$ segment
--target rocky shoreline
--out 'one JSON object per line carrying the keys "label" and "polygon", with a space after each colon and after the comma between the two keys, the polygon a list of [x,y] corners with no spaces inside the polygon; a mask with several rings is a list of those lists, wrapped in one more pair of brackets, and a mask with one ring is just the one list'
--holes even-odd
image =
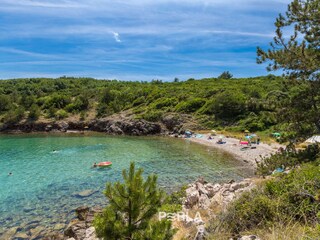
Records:
{"label": "rocky shoreline", "polygon": [[89,131],[101,132],[114,135],[132,135],[136,136],[147,135],[153,135],[160,134],[162,130],[160,124],[148,122],[144,120],[122,120],[102,119],[97,120],[93,120],[89,122],[76,121],[40,122],[27,122],[12,124],[7,124],[0,127],[0,132],[7,133],[19,132],[23,133],[40,132],[59,132],[76,131],[80,132]]}
{"label": "rocky shoreline", "polygon": [[170,113],[163,117],[161,121],[156,122],[152,122],[137,118],[134,114],[127,112],[123,112],[108,117],[97,119],[93,119],[84,121],[72,119],[58,120],[52,120],[44,119],[33,121],[24,120],[17,123],[9,123],[0,125],[0,133],[14,133],[19,132],[23,133],[42,132],[61,132],[76,131],[81,132],[88,131],[101,132],[113,135],[127,135],[140,136],[144,135],[175,134],[179,134],[184,133],[185,129],[199,129],[200,127],[194,119],[190,115],[184,114],[176,114]]}
{"label": "rocky shoreline", "polygon": [[[196,228],[198,233],[195,239],[200,240],[204,239],[206,232],[206,222],[216,217],[215,212],[211,209],[220,209],[220,211],[224,211],[230,202],[234,200],[244,192],[249,191],[256,186],[255,179],[251,178],[245,179],[239,182],[236,182],[232,180],[227,183],[210,183],[201,178],[191,184],[189,184],[186,190],[186,196],[182,200],[182,213],[188,213],[188,211],[206,211],[210,218],[205,220],[197,218],[184,218],[182,223],[185,228]],[[75,218],[66,225],[53,227],[49,230],[41,226],[39,222],[34,224],[32,228],[15,227],[8,229],[2,233],[0,239],[33,240],[41,239],[50,240],[99,240],[96,236],[94,227],[92,226],[94,215],[102,212],[102,208],[97,206],[97,207],[90,208],[86,206],[82,206],[75,209]],[[248,239],[244,237],[237,239]],[[249,239],[257,239],[259,238],[247,238]]]}
{"label": "rocky shoreline", "polygon": [[[205,221],[202,219],[187,219],[184,223],[185,227],[189,228],[192,226],[197,229],[197,235],[194,239],[200,240],[204,239],[206,235],[206,222],[208,222],[216,217],[216,213],[211,209],[220,209],[221,212],[225,211],[229,203],[239,197],[243,192],[252,190],[256,185],[253,178],[245,179],[239,182],[236,182],[232,180],[228,183],[221,184],[217,183],[210,183],[206,181],[202,178],[199,178],[195,183],[189,184],[186,190],[186,197],[183,202],[183,212],[186,212],[190,210],[196,211],[203,210],[207,211],[209,218]],[[246,239],[245,236],[237,239],[243,240]],[[251,238],[254,239],[259,239],[257,238]]]}
{"label": "rocky shoreline", "polygon": [[[57,122],[26,122],[18,124],[8,125],[0,127],[0,132],[8,133],[15,132],[29,133],[34,132],[81,132],[90,131],[101,132],[113,135],[132,135],[137,136],[166,134],[173,133],[178,134],[183,132],[183,128],[180,122],[174,122],[175,120],[168,118],[165,124],[148,122],[144,120],[124,119],[113,119],[108,118],[104,119],[94,120],[88,122],[61,121]],[[1,239],[19,239],[24,240],[28,239],[69,240],[97,240],[92,223],[94,214],[101,212],[101,208],[96,208],[80,207],[75,210],[77,217],[66,226],[56,226],[49,231],[40,225],[34,224],[33,228],[25,229],[18,227],[7,229],[3,232],[0,231]],[[209,209],[213,205],[224,210],[230,202],[238,197],[242,192],[251,190],[255,185],[253,179],[245,179],[240,182],[231,182],[222,184],[214,183],[209,183],[201,178],[189,185],[186,191],[186,197],[183,201],[183,211],[198,209],[206,210],[213,217],[216,215]],[[191,141],[214,147],[228,147],[228,149],[221,149],[230,153],[236,147],[235,143],[236,139],[228,139],[228,144],[224,145],[214,145],[206,137],[201,139],[197,138],[191,138]],[[205,222],[194,219],[189,219],[184,223],[186,227],[195,226],[201,234],[197,236],[198,240],[203,239],[205,232]],[[273,152],[270,147],[268,153]],[[256,151],[255,152],[260,154],[260,152]],[[248,152],[243,153],[248,155]]]}

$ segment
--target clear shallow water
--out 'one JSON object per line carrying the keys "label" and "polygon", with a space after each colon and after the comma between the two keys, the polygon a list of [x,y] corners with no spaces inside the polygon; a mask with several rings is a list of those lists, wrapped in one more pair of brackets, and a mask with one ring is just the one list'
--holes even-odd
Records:
{"label": "clear shallow water", "polygon": [[[102,193],[106,182],[113,182],[122,179],[121,173],[123,168],[128,168],[131,161],[135,161],[137,167],[143,167],[146,175],[152,173],[158,174],[158,184],[170,192],[180,186],[191,182],[201,175],[210,181],[223,181],[231,179],[237,180],[252,175],[252,170],[248,169],[230,155],[185,140],[169,138],[151,137],[112,137],[98,134],[87,136],[45,135],[0,135],[0,226],[4,227],[23,226],[33,222],[37,222],[44,226],[52,226],[57,223],[65,223],[74,217],[74,208],[83,205],[93,206],[107,203]],[[101,161],[113,161],[112,167],[105,169],[91,169],[92,163]],[[81,198],[75,194],[88,189],[95,191],[90,197]],[[9,172],[14,174],[8,177]]]}

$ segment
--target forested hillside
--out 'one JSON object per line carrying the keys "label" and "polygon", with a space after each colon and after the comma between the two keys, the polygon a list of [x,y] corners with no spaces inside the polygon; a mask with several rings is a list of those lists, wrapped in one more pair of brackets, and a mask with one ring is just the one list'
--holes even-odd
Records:
{"label": "forested hillside", "polygon": [[270,76],[242,79],[220,79],[216,78],[199,80],[191,79],[184,81],[164,82],[157,80],[150,82],[127,82],[112,80],[98,80],[87,78],[69,78],[65,77],[56,79],[28,79],[6,80],[0,81],[0,112],[1,124],[13,124],[18,122],[48,120],[79,120],[84,121],[101,118],[123,111],[129,110],[136,119],[140,118],[153,122],[161,121],[165,115],[171,112],[192,115],[200,125],[206,128],[228,127],[234,130],[248,129],[252,131],[262,131],[275,126],[279,128],[280,121],[277,117],[280,106],[290,95],[290,89],[296,90],[288,86],[282,78],[269,75]]}

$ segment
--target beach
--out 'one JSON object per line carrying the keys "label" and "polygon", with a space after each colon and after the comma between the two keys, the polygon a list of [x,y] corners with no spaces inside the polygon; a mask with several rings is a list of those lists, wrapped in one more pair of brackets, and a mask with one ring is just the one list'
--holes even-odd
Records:
{"label": "beach", "polygon": [[277,143],[268,144],[261,142],[258,144],[253,144],[245,150],[240,149],[247,145],[240,145],[239,139],[228,137],[224,138],[224,144],[216,144],[220,137],[216,136],[212,136],[210,140],[209,138],[210,134],[203,134],[201,138],[197,137],[186,138],[186,140],[190,141],[204,145],[216,148],[216,149],[220,149],[233,155],[237,159],[256,167],[256,162],[260,162],[263,157],[267,157],[276,152],[279,148],[284,146]]}

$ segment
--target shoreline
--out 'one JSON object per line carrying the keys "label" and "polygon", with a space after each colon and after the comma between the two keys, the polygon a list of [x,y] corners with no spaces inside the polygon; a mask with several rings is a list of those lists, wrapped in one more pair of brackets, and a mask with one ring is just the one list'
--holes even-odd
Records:
{"label": "shoreline", "polygon": [[188,140],[192,142],[210,147],[221,150],[230,154],[234,156],[238,160],[250,165],[256,169],[257,162],[260,162],[262,158],[269,156],[275,153],[279,148],[284,146],[277,143],[268,144],[261,142],[258,144],[252,144],[253,149],[249,148],[245,150],[241,150],[242,146],[239,143],[239,139],[228,137],[224,138],[226,143],[222,144],[217,144],[218,137],[214,136],[210,141],[208,138],[211,134],[203,134],[201,138],[194,137],[188,138],[183,138],[184,140]]}
{"label": "shoreline", "polygon": [[[280,144],[273,144],[269,145],[264,143],[260,143],[259,145],[254,144],[255,149],[249,149],[245,151],[240,150],[241,147],[238,139],[227,137],[225,138],[226,144],[217,144],[218,136],[214,136],[212,140],[208,140],[209,134],[202,134],[201,138],[194,137],[186,138],[178,137],[184,141],[188,141],[210,147],[226,152],[235,157],[235,160],[241,161],[245,164],[250,166],[256,169],[256,160],[262,159],[259,156],[267,156],[272,153],[275,153],[278,148],[279,148]],[[8,134],[19,134],[23,135],[36,134],[58,134],[65,135],[74,134],[78,135],[95,134],[95,133],[113,136],[112,134],[104,133],[96,131],[89,130],[83,131],[79,131],[69,130],[65,132],[57,131],[43,132],[45,131],[35,131],[28,133],[17,131],[19,132],[11,132]],[[35,228],[44,235],[53,234],[61,239],[65,239],[65,232],[73,226],[74,222],[71,220],[66,224],[64,228],[57,231],[56,227],[57,229],[60,225],[54,226],[53,230],[48,231],[41,227],[40,225]],[[165,134],[152,135],[154,136],[173,137],[173,135]],[[254,175],[246,180],[250,183],[254,180]],[[10,234],[10,228],[8,231],[2,232],[2,234]],[[94,233],[94,229],[90,226],[91,233]],[[19,232],[17,231],[13,234],[18,234]],[[90,229],[85,227],[81,229]],[[219,185],[223,186],[224,182]],[[216,182],[211,184],[217,184]],[[191,185],[194,183],[190,183]]]}

